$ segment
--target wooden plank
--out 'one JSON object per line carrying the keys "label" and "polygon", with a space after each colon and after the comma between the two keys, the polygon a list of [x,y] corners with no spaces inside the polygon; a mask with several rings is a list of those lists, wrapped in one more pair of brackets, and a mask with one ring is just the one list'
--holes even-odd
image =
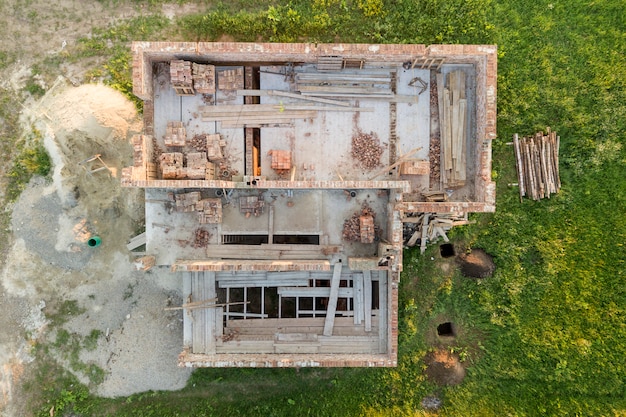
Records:
{"label": "wooden plank", "polygon": [[237,93],[238,96],[271,96],[286,97],[310,102],[314,102],[328,104],[332,104],[338,106],[344,106],[348,107],[352,105],[348,102],[337,100],[327,99],[308,96],[304,96],[300,94],[277,90],[238,90]]}
{"label": "wooden plank", "polygon": [[342,262],[336,262],[334,266],[333,275],[331,282],[331,288],[328,301],[326,317],[325,318],[323,334],[326,336],[331,336],[333,332],[334,323],[335,319],[335,315],[339,293],[339,287],[341,275],[342,266]]}
{"label": "wooden plank", "polygon": [[520,203],[525,193],[525,185],[524,176],[522,171],[523,167],[523,164],[521,159],[521,155],[519,139],[519,136],[516,132],[513,136],[514,154],[515,152],[516,168],[517,173],[520,199]]}
{"label": "wooden plank", "polygon": [[232,280],[222,280],[218,282],[219,288],[236,288],[251,287],[255,288],[260,287],[278,287],[282,286],[295,287],[306,287],[310,284],[308,279],[299,279],[272,280],[265,280],[261,279],[257,280],[250,279]]}
{"label": "wooden plank", "polygon": [[386,88],[362,87],[344,87],[322,86],[298,85],[297,88],[301,93],[315,93],[338,94],[361,94],[384,95],[393,95],[393,93],[390,89]]}
{"label": "wooden plank", "polygon": [[[278,287],[278,294],[284,297],[330,297],[332,293],[331,288],[333,287]],[[337,289],[339,298],[351,298],[355,297],[355,288],[341,287]]]}
{"label": "wooden plank", "polygon": [[354,274],[353,283],[354,292],[353,301],[353,316],[355,325],[360,325],[362,322],[364,317],[363,310],[363,274]]}
{"label": "wooden plank", "polygon": [[127,245],[127,250],[132,251],[137,248],[141,246],[146,244],[146,233],[144,232],[132,238]]}
{"label": "wooden plank", "polygon": [[414,247],[417,241],[420,237],[421,236],[421,232],[420,230],[416,230],[412,235],[408,241],[406,245],[409,247]]}
{"label": "wooden plank", "polygon": [[364,278],[363,285],[363,310],[365,326],[365,332],[371,332],[372,328],[372,279],[370,270],[363,270],[363,277]]}
{"label": "wooden plank", "polygon": [[388,304],[388,290],[387,271],[379,271],[379,342],[379,351],[382,353],[386,353],[388,344]]}
{"label": "wooden plank", "polygon": [[[191,347],[193,340],[192,317],[190,312],[183,312],[183,347]],[[183,285],[183,300],[190,300],[192,296],[192,280],[191,273],[187,272],[182,273]]]}

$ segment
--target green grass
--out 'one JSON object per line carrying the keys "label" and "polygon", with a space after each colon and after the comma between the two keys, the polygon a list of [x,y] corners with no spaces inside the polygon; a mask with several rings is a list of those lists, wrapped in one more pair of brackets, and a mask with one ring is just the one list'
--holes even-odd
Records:
{"label": "green grass", "polygon": [[[162,36],[167,32],[173,39],[214,40],[226,35],[237,40],[456,43],[497,43],[499,47],[498,110],[498,138],[493,144],[493,168],[498,181],[497,213],[473,216],[477,224],[454,230],[453,240],[462,247],[481,247],[494,256],[497,267],[494,277],[480,281],[463,279],[455,269],[444,272],[434,246],[423,256],[408,250],[400,290],[400,328],[399,365],[396,369],[281,369],[239,370],[206,369],[195,371],[187,388],[177,392],[151,392],[113,400],[86,397],[78,384],[45,392],[47,400],[86,415],[151,416],[360,416],[423,415],[419,403],[425,395],[435,394],[444,400],[441,416],[597,416],[626,414],[626,341],[624,280],[626,228],[623,216],[626,205],[625,150],[626,118],[626,41],[622,2],[616,0],[559,2],[514,0],[504,2],[483,0],[459,1],[296,0],[289,2],[226,2],[201,14],[180,18],[178,34],[158,19],[112,27],[85,41],[84,56],[95,53],[120,61],[107,73],[128,92],[128,42],[134,36]],[[505,185],[515,181],[513,150],[505,144],[514,132],[529,135],[548,125],[561,135],[562,192],[549,200],[519,202],[517,191]],[[437,388],[425,380],[423,356],[437,344],[431,333],[441,319],[453,321],[461,329],[454,345],[447,347],[461,355],[468,367],[467,378],[459,387]]]}

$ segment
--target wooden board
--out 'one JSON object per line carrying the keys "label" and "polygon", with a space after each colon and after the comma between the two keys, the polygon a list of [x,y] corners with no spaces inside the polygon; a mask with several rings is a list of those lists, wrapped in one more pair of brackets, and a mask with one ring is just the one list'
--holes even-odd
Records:
{"label": "wooden board", "polygon": [[328,302],[326,318],[325,318],[323,335],[327,336],[331,336],[333,332],[334,321],[335,319],[335,315],[339,293],[339,287],[341,275],[342,266],[342,262],[336,262],[334,266],[333,276],[331,282],[331,288]]}

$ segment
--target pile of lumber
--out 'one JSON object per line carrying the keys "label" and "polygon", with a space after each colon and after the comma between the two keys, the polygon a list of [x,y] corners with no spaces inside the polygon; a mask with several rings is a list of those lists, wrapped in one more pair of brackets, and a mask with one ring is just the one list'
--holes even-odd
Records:
{"label": "pile of lumber", "polygon": [[437,74],[438,95],[441,148],[441,179],[444,188],[464,187],[466,181],[467,129],[466,75],[463,71],[458,70],[449,73],[446,78],[446,84],[443,83],[443,74]]}
{"label": "pile of lumber", "polygon": [[186,177],[186,172],[183,166],[183,154],[178,152],[174,152],[170,153],[162,153],[159,157],[159,161],[162,177],[164,179],[181,179]]}
{"label": "pile of lumber", "polygon": [[547,133],[537,132],[533,137],[524,137],[520,140],[518,134],[514,134],[514,147],[516,159],[516,164],[520,197],[520,202],[525,195],[534,200],[538,200],[544,198],[550,198],[551,194],[556,193],[560,190],[561,184],[559,174],[559,151],[560,137],[554,132],[547,128]]}
{"label": "pile of lumber", "polygon": [[271,168],[281,174],[288,172],[291,168],[291,151],[281,150],[269,150],[268,154],[271,158]]}
{"label": "pile of lumber", "polygon": [[243,67],[238,67],[233,69],[223,70],[218,71],[218,90],[228,91],[239,90],[244,88],[244,71]]}
{"label": "pile of lumber", "polygon": [[380,144],[380,140],[375,132],[365,133],[361,131],[357,131],[352,137],[351,148],[351,155],[360,163],[363,168],[372,169],[380,165],[380,160],[383,153],[383,148]]}
{"label": "pile of lumber", "polygon": [[421,213],[415,216],[404,217],[402,222],[415,224],[415,230],[407,241],[406,246],[411,247],[415,246],[419,239],[420,242],[420,252],[424,253],[428,242],[434,242],[441,236],[445,242],[450,242],[446,234],[453,226],[464,225],[471,223],[467,218],[467,213]]}
{"label": "pile of lumber", "polygon": [[165,146],[172,147],[181,147],[185,146],[186,142],[186,130],[182,122],[178,121],[168,121],[166,128],[166,133],[164,138],[164,142]]}
{"label": "pile of lumber", "polygon": [[390,98],[394,96],[391,85],[392,81],[391,74],[387,73],[374,72],[370,73],[342,71],[338,73],[309,73],[301,72],[296,74],[295,78],[296,84],[296,88],[302,95],[323,96],[347,97],[366,98],[376,98],[385,97]]}
{"label": "pile of lumber", "polygon": [[295,119],[309,119],[317,117],[317,111],[314,109],[299,108],[294,106],[284,105],[262,104],[251,104],[247,105],[227,105],[201,106],[200,109],[202,116],[202,120],[206,122],[221,122],[221,128],[235,128],[249,126],[269,126],[293,123]]}
{"label": "pile of lumber", "polygon": [[193,86],[196,92],[203,94],[215,94],[215,67],[212,65],[207,65],[195,63],[192,63],[192,70]]}
{"label": "pile of lumber", "polygon": [[199,201],[196,205],[196,209],[198,212],[199,224],[216,224],[222,222],[222,202],[220,198],[207,198]]}
{"label": "pile of lumber", "polygon": [[182,96],[193,95],[195,94],[193,87],[192,68],[191,62],[182,60],[174,60],[170,62],[170,78],[172,87],[174,88],[177,94]]}

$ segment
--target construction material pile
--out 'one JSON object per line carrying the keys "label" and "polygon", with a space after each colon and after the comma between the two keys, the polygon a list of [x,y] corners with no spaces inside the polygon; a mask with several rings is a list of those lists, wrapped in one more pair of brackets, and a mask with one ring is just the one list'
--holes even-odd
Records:
{"label": "construction material pile", "polygon": [[192,246],[195,248],[203,248],[208,246],[209,240],[211,236],[211,235],[207,230],[200,228],[199,228],[195,230],[194,235],[194,240]]}
{"label": "construction material pile", "polygon": [[466,182],[467,136],[467,110],[466,87],[466,76],[462,69],[448,73],[445,86],[443,82],[443,74],[437,74],[437,84],[442,88],[438,88],[441,147],[441,175],[444,187],[462,187]]}
{"label": "construction material pile", "polygon": [[185,146],[186,140],[186,130],[182,122],[178,121],[168,121],[166,129],[166,133],[164,139],[164,144],[169,147],[181,147]]}
{"label": "construction material pile", "polygon": [[380,162],[383,151],[383,147],[380,145],[380,141],[375,132],[365,133],[359,130],[352,138],[352,144],[351,153],[352,157],[359,161],[362,167],[368,169],[372,169],[382,164]]}
{"label": "construction material pile", "polygon": [[[364,237],[367,241],[362,243],[371,243],[376,232],[375,226],[373,226],[376,213],[366,204],[364,204],[361,210],[356,212],[349,218],[344,221],[342,236],[344,240],[356,242],[362,242]],[[361,227],[362,222],[368,229],[362,232]]]}
{"label": "construction material pile", "polygon": [[520,141],[518,134],[514,134],[514,147],[516,159],[516,164],[520,197],[520,202],[525,195],[536,201],[543,198],[550,198],[551,194],[556,193],[560,190],[561,184],[559,174],[559,151],[560,137],[554,132],[547,128],[547,133],[538,132],[532,137],[523,137]]}
{"label": "construction material pile", "polygon": [[207,65],[199,64],[194,62],[192,65],[192,71],[193,85],[197,93],[206,94],[211,94],[215,93],[215,67],[212,65]]}
{"label": "construction material pile", "polygon": [[410,236],[405,244],[408,248],[416,245],[419,239],[420,247],[420,252],[424,253],[428,242],[432,243],[441,236],[445,242],[449,242],[446,232],[455,226],[470,224],[467,217],[467,213],[421,213],[415,216],[407,217],[403,218],[404,224],[408,226],[411,231],[409,234]]}
{"label": "construction material pile", "polygon": [[172,86],[178,95],[194,95],[192,72],[192,66],[190,61],[174,60],[170,62],[170,78]]}

